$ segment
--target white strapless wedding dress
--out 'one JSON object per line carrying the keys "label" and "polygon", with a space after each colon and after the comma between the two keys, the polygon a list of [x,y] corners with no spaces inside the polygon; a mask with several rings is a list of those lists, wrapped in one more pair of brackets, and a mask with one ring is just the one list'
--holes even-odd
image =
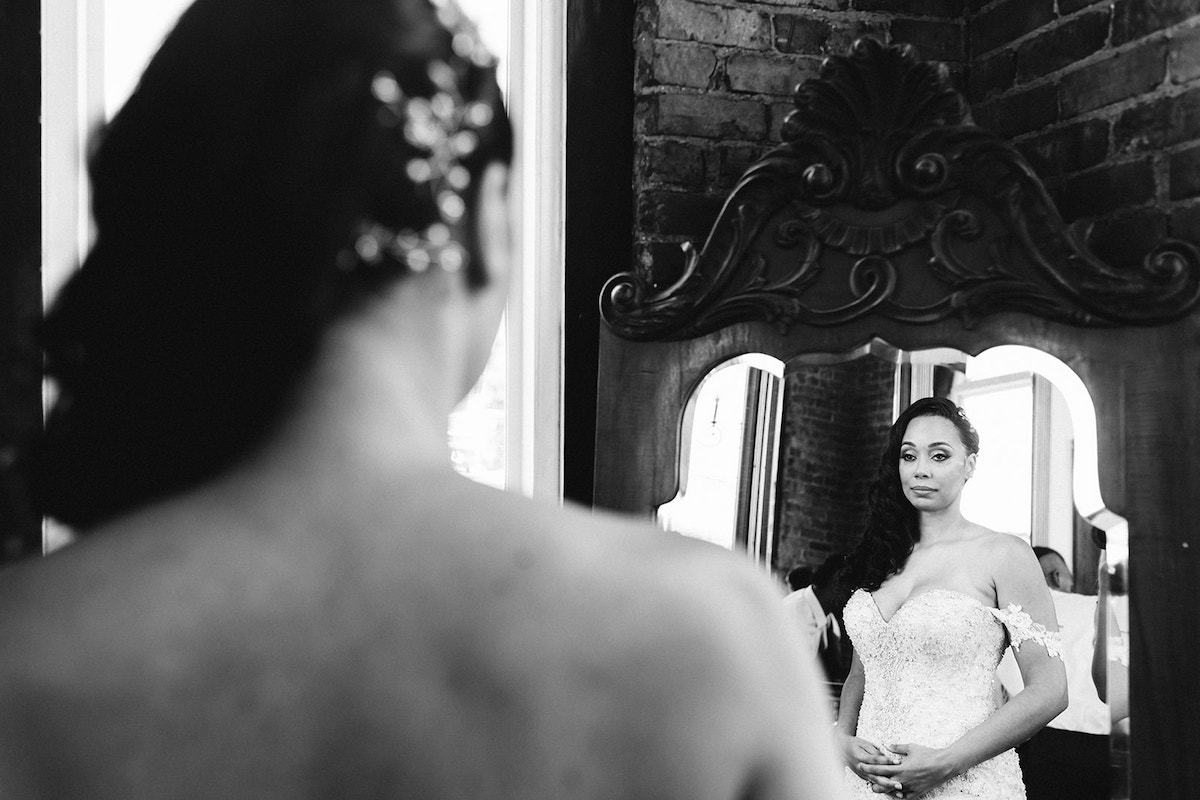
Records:
{"label": "white strapless wedding dress", "polygon": [[[884,620],[872,596],[861,588],[853,593],[844,610],[845,627],[865,670],[865,689],[857,725],[857,736],[883,747],[893,744],[915,743],[937,748],[947,746],[990,716],[997,708],[996,669],[1007,643],[1006,625],[1031,625],[1028,615],[1011,605],[1006,612],[987,607],[969,595],[946,589],[924,590],[907,599],[890,620]],[[970,769],[920,797],[924,800],[971,798],[978,800],[1024,800],[1025,792],[1015,750],[1009,750]],[[883,795],[872,792],[868,783],[846,768],[849,797],[876,800]]]}

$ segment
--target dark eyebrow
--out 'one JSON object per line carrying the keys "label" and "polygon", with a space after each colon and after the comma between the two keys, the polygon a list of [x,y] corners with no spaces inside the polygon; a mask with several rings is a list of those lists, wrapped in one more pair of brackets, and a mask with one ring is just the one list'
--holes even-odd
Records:
{"label": "dark eyebrow", "polygon": [[[931,448],[939,446],[954,449],[954,445],[951,443],[938,441],[940,442],[932,442],[927,446]],[[907,446],[912,447],[917,447],[912,441],[902,441],[901,447]]]}

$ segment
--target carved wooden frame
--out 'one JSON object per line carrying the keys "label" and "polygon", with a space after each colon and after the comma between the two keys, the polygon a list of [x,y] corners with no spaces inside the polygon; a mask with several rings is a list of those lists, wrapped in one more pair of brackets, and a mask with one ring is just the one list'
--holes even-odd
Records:
{"label": "carved wooden frame", "polygon": [[600,297],[602,319],[616,335],[635,341],[692,338],[744,320],[764,320],[784,334],[795,325],[833,326],[872,316],[916,325],[956,317],[968,328],[983,316],[1000,312],[1021,312],[1076,326],[1155,325],[1186,316],[1200,300],[1200,250],[1188,243],[1167,240],[1136,265],[1118,269],[1098,259],[1063,221],[1041,181],[1015,146],[972,123],[967,103],[953,87],[944,64],[920,61],[909,45],[885,46],[872,39],[859,39],[847,55],[827,58],[819,75],[800,84],[779,145],[750,166],[729,196],[701,249],[686,246],[686,266],[681,278],[662,288],[645,272],[622,272],[607,280]]}

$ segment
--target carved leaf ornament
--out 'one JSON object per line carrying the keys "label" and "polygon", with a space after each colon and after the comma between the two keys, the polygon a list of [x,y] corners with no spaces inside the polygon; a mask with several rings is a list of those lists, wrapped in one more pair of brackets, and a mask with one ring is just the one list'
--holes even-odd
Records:
{"label": "carved leaf ornament", "polygon": [[631,340],[689,339],[737,322],[762,319],[784,334],[795,325],[832,326],[871,316],[920,325],[956,316],[968,328],[983,315],[1018,311],[1078,326],[1151,325],[1183,317],[1200,301],[1200,250],[1190,243],[1166,240],[1137,265],[1119,269],[1100,261],[1064,223],[1041,182],[1021,154],[1005,140],[973,124],[964,98],[953,89],[945,64],[920,61],[911,45],[885,46],[872,39],[860,39],[845,56],[827,58],[818,77],[805,81],[795,91],[795,107],[783,124],[783,143],[752,164],[732,190],[700,250],[685,244],[685,270],[670,286],[657,287],[641,272],[622,272],[607,280],[600,298],[602,319],[618,335]]}

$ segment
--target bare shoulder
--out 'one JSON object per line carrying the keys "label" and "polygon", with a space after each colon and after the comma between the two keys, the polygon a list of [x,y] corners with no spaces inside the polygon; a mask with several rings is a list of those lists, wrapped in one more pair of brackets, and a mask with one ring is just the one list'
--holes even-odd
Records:
{"label": "bare shoulder", "polygon": [[607,598],[611,609],[624,608],[632,615],[631,625],[684,624],[693,619],[711,632],[725,625],[741,629],[745,622],[739,617],[750,616],[755,623],[774,614],[784,593],[745,557],[705,542],[664,531],[640,519],[568,506],[538,515],[534,524],[543,527],[539,540],[550,543],[556,569],[563,571],[571,582]]}
{"label": "bare shoulder", "polygon": [[[701,541],[657,529],[641,519],[569,507],[532,511],[525,505],[520,525],[537,529],[527,538],[545,550],[534,557],[541,567],[522,573],[527,583],[517,595],[531,604],[530,613],[541,620],[545,631],[556,631],[561,644],[625,669],[623,683],[657,682],[656,691],[672,694],[687,690],[698,695],[732,675],[768,682],[794,668],[793,633],[782,602],[783,591],[744,556]],[[679,680],[681,668],[693,672],[693,682]]]}
{"label": "bare shoulder", "polygon": [[997,531],[981,526],[976,526],[978,533],[976,542],[984,555],[993,560],[999,565],[1009,567],[1016,565],[1026,564],[1031,560],[1036,565],[1036,558],[1030,545],[1023,539],[1013,534]]}
{"label": "bare shoulder", "polygon": [[[327,513],[309,530],[241,535],[226,524],[163,537],[178,520],[159,514],[0,580],[0,602],[23,613],[0,615],[0,636],[28,645],[21,660],[43,685],[89,687],[89,693],[51,691],[38,707],[64,721],[57,735],[93,741],[77,706],[122,698],[120,728],[131,736],[165,719],[191,719],[212,729],[174,738],[159,730],[144,758],[159,764],[186,756],[198,764],[219,763],[231,780],[257,774],[264,760],[285,767],[337,747],[337,742],[286,742],[271,758],[235,760],[196,749],[195,740],[238,743],[231,751],[262,752],[261,724],[306,731],[329,728],[328,713],[318,719],[310,709],[339,709],[346,725],[373,725],[381,761],[409,752],[414,775],[430,785],[451,785],[460,775],[489,774],[523,782],[510,796],[558,797],[542,780],[577,771],[597,788],[586,796],[736,797],[765,765],[787,787],[808,779],[812,763],[833,763],[832,750],[803,723],[825,712],[813,687],[814,675],[784,614],[780,591],[745,559],[722,549],[659,530],[640,520],[528,500],[465,483],[418,493],[419,502],[382,504],[367,514]],[[213,712],[228,694],[231,673],[260,706],[256,724]],[[462,742],[454,771],[439,772],[436,742]],[[293,703],[290,686],[312,687],[309,702]],[[115,765],[125,764],[114,735],[113,752],[102,754]],[[796,754],[812,751],[807,770],[796,770]],[[785,789],[772,797],[823,797]],[[150,699],[163,697],[173,712],[165,715]],[[95,772],[95,762],[81,760],[78,774]],[[0,678],[16,676],[0,664]]]}
{"label": "bare shoulder", "polygon": [[[455,617],[464,633],[455,640],[478,644],[464,655],[504,687],[509,706],[529,706],[553,721],[559,735],[541,749],[543,762],[586,754],[587,763],[607,780],[633,780],[637,786],[610,787],[603,796],[683,796],[700,798],[742,796],[753,772],[768,765],[776,779],[797,782],[796,754],[812,750],[809,775],[822,775],[821,763],[834,764],[828,744],[803,724],[826,713],[815,690],[815,677],[784,611],[781,590],[744,558],[715,546],[664,532],[642,520],[572,507],[558,507],[480,493],[473,515],[489,548],[469,548],[457,567],[461,589],[447,602]],[[565,732],[578,729],[622,732],[578,742]],[[477,704],[461,709],[481,734]],[[777,796],[807,797],[794,789]],[[460,528],[454,536],[476,537]]]}

